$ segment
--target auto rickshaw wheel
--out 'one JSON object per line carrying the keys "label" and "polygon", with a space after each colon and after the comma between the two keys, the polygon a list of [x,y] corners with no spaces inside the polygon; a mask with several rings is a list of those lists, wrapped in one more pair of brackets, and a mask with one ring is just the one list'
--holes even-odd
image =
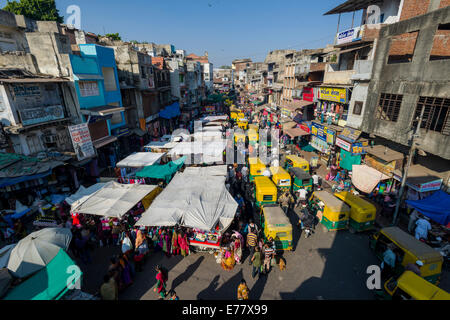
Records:
{"label": "auto rickshaw wheel", "polygon": [[356,231],[353,227],[349,226],[348,228],[350,233],[353,234],[357,233],[356,232]]}

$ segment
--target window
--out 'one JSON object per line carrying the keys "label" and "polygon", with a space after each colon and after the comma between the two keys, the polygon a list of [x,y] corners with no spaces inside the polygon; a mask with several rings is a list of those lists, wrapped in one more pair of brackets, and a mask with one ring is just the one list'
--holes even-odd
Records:
{"label": "window", "polygon": [[363,103],[362,101],[355,101],[354,107],[353,110],[353,114],[356,115],[361,115]]}
{"label": "window", "polygon": [[403,95],[389,94],[381,93],[379,104],[377,108],[376,117],[378,119],[396,122],[398,119],[400,108],[403,97]]}
{"label": "window", "polygon": [[423,108],[424,108],[424,111],[421,124],[421,128],[427,130],[435,131],[441,133],[445,135],[450,135],[450,120],[449,113],[450,103],[450,99],[433,97],[419,97],[419,102],[418,102],[414,118],[413,123],[419,119]]}
{"label": "window", "polygon": [[450,59],[450,23],[444,24],[439,25],[433,39],[433,44],[430,56],[430,60],[445,60]]}
{"label": "window", "polygon": [[82,97],[97,96],[99,95],[98,83],[95,81],[79,81],[78,85],[79,85],[80,94]]}
{"label": "window", "polygon": [[391,44],[388,56],[388,64],[402,63],[406,63],[411,62],[414,54],[415,48],[416,43],[419,32],[415,31],[398,35],[392,37]]}
{"label": "window", "polygon": [[105,89],[107,91],[116,91],[117,89],[115,73],[114,68],[110,67],[102,67],[102,71],[104,79]]}

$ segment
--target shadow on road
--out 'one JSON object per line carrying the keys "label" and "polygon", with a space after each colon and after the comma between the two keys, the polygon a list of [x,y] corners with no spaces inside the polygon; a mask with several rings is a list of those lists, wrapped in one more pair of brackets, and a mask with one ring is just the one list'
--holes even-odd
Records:
{"label": "shadow on road", "polygon": [[197,295],[197,299],[200,300],[206,300],[210,299],[210,294],[214,292],[217,288],[219,284],[219,281],[218,283],[220,276],[218,275],[216,276],[215,276],[208,287],[203,290]]}
{"label": "shadow on road", "polygon": [[172,284],[171,289],[175,289],[178,286],[183,282],[188,280],[195,272],[198,268],[204,259],[205,259],[204,256],[200,256],[197,260],[186,269],[186,271],[181,274],[173,280]]}
{"label": "shadow on road", "polygon": [[253,286],[250,290],[249,296],[250,300],[260,300],[260,299],[262,295],[266,284],[268,279],[268,276],[266,275],[261,275]]}

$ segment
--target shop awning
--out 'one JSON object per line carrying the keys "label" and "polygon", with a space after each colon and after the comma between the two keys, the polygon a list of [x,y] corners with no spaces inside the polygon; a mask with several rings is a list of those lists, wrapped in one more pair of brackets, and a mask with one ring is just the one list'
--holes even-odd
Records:
{"label": "shop awning", "polygon": [[104,116],[125,111],[125,108],[119,106],[115,106],[108,105],[86,109],[81,109],[81,114],[89,116]]}
{"label": "shop awning", "polygon": [[78,213],[110,217],[116,218],[120,218],[136,205],[140,201],[155,189],[158,186],[152,185],[130,184],[121,184],[114,182],[108,182],[105,186],[93,194],[85,201],[81,205],[75,206],[77,207],[72,206],[71,210]]}
{"label": "shop awning", "polygon": [[77,191],[77,192],[66,198],[65,197],[65,202],[69,205],[73,205],[77,206],[81,204],[88,199],[91,195],[99,190],[105,186],[105,183],[98,183],[86,188],[84,186],[80,186],[80,187]]}
{"label": "shop awning", "polygon": [[[444,173],[439,173],[425,167],[419,164],[409,166],[406,182],[407,186],[413,189],[418,192],[425,192],[432,191],[440,189],[443,181],[443,179],[448,172]],[[403,173],[401,170],[397,169],[393,171],[394,175],[394,178],[400,181],[402,179]]]}
{"label": "shop awning", "polygon": [[434,221],[443,225],[448,225],[450,222],[450,195],[440,189],[430,196],[424,199],[420,200],[406,200],[407,204]]}
{"label": "shop awning", "polygon": [[297,124],[296,122],[292,121],[288,121],[284,123],[282,123],[282,127],[283,131],[285,131],[289,129],[294,128]]}
{"label": "shop awning", "polygon": [[186,175],[188,174],[198,176],[221,176],[226,177],[227,175],[227,165],[217,165],[219,166],[198,167],[188,167],[184,170],[183,174]]}
{"label": "shop awning", "polygon": [[158,141],[154,141],[144,146],[144,149],[148,150],[151,149],[171,149],[175,147],[178,143],[179,142],[174,142]]}
{"label": "shop awning", "polygon": [[131,168],[141,168],[146,166],[150,166],[158,162],[165,153],[142,152],[137,152],[139,153],[134,153],[117,163],[117,167],[122,168],[128,167]]}
{"label": "shop awning", "polygon": [[171,119],[176,117],[180,115],[181,114],[180,110],[180,106],[178,102],[176,102],[166,107],[158,113],[161,118],[167,119]]}
{"label": "shop awning", "polygon": [[136,177],[141,178],[145,178],[164,179],[168,184],[172,177],[183,165],[186,160],[186,156],[181,158],[170,162],[164,165],[154,165],[145,167],[141,170],[136,173]]}
{"label": "shop awning", "polygon": [[139,226],[163,226],[168,227],[178,225],[208,231],[213,231],[218,224],[219,226],[219,232],[222,233],[229,227],[235,216],[238,205],[231,195],[227,190],[225,186],[225,177],[219,176],[208,176],[206,180],[204,176],[197,176],[189,174],[176,174],[170,183],[152,203],[150,207],[143,213],[141,219],[135,224]]}
{"label": "shop awning", "polygon": [[292,138],[293,138],[300,136],[304,136],[309,135],[311,134],[307,132],[300,128],[291,128],[289,129],[283,130],[284,132]]}
{"label": "shop awning", "polygon": [[75,81],[76,80],[104,80],[103,76],[102,76],[98,74],[74,74]]}
{"label": "shop awning", "polygon": [[359,190],[365,193],[371,193],[378,184],[381,181],[389,179],[390,177],[384,174],[373,168],[366,165],[352,165],[352,182],[355,187]]}
{"label": "shop awning", "polygon": [[367,153],[376,157],[379,158],[384,161],[389,162],[396,160],[403,160],[404,156],[402,153],[396,151],[382,145],[376,145],[372,147],[370,146],[366,148]]}
{"label": "shop awning", "polygon": [[109,144],[118,140],[117,137],[113,136],[108,136],[104,137],[94,141],[93,142],[94,147],[97,149]]}

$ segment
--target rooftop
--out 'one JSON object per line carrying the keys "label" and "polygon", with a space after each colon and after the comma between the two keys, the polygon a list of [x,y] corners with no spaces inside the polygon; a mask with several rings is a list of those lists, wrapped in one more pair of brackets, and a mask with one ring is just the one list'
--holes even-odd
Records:
{"label": "rooftop", "polygon": [[329,15],[341,13],[359,11],[357,10],[365,9],[369,6],[372,5],[381,4],[385,1],[383,0],[349,0],[327,12],[323,15]]}

